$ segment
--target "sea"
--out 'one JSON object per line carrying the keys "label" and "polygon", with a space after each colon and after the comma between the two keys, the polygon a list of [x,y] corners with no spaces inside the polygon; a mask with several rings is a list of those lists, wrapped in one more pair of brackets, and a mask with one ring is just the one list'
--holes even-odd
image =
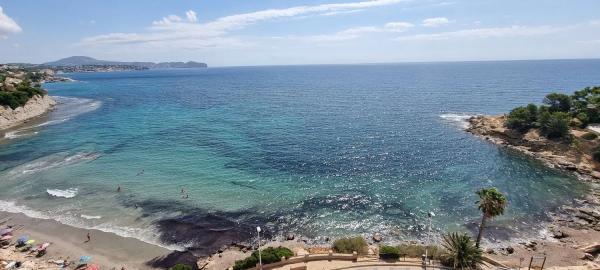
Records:
{"label": "sea", "polygon": [[518,61],[235,67],[65,74],[76,81],[43,85],[59,104],[54,111],[25,125],[0,134],[0,211],[23,213],[31,217],[53,219],[72,226],[97,229],[139,239],[175,250],[193,249],[202,254],[207,254],[228,243],[253,242],[259,225],[270,239],[292,234],[309,243],[323,244],[342,236],[382,234],[386,242],[416,241],[423,242],[453,231],[475,233],[481,214],[477,208],[475,190],[495,186],[510,199],[505,214],[492,220],[485,241],[491,244],[541,235],[552,211],[581,197],[588,191],[588,186],[575,178],[544,166],[539,162],[494,145],[464,131],[469,117],[481,114],[504,114],[515,106],[541,102],[549,92],[568,93],[586,87],[600,84],[600,60],[545,60],[541,61]]}

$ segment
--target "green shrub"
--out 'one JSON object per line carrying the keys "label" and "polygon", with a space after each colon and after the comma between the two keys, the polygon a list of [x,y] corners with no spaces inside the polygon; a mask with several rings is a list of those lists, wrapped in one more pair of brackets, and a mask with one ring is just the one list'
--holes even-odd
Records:
{"label": "green shrub", "polygon": [[441,254],[440,251],[441,249],[437,246],[427,246],[411,244],[402,244],[398,246],[398,248],[400,255],[404,255],[408,257],[416,258],[420,258],[424,253],[425,255],[425,251],[426,247],[427,249],[428,256],[432,256],[435,259],[439,259]]}
{"label": "green shrub", "polygon": [[598,136],[598,135],[592,132],[588,132],[583,135],[582,136],[583,139],[588,140],[593,140],[597,138]]}
{"label": "green shrub", "polygon": [[176,265],[168,269],[171,270],[192,270],[192,267],[188,265],[182,264],[176,264]]}
{"label": "green shrub", "polygon": [[454,269],[478,269],[478,265],[482,263],[483,259],[482,250],[476,246],[475,242],[466,234],[462,233],[450,233],[444,235],[442,244],[445,249],[445,253],[441,261],[443,265],[451,267]]}
{"label": "green shrub", "polygon": [[367,244],[364,238],[360,236],[355,237],[343,238],[334,241],[333,246],[334,251],[341,253],[351,253],[355,251],[359,254],[367,254]]}
{"label": "green shrub", "polygon": [[577,127],[581,128],[584,128],[589,124],[590,120],[588,116],[588,114],[582,112],[576,115],[576,119],[577,119],[582,123]]}
{"label": "green shrub", "polygon": [[24,81],[16,87],[14,91],[0,91],[0,106],[8,106],[14,109],[21,106],[25,105],[29,99],[36,95],[40,95],[42,96],[48,93],[42,89],[38,87],[33,87],[28,81]]}
{"label": "green shrub", "polygon": [[545,137],[552,138],[566,138],[569,133],[569,124],[571,121],[571,117],[568,113],[562,112],[556,112],[552,113],[544,112],[539,115],[539,120],[540,130]]}
{"label": "green shrub", "polygon": [[514,129],[519,131],[524,132],[528,130],[534,126],[537,120],[537,110],[538,112],[537,106],[533,104],[529,104],[527,107],[522,106],[514,109],[509,113],[507,117],[506,126],[511,129]]}
{"label": "green shrub", "polygon": [[550,112],[569,112],[571,107],[572,103],[571,97],[567,95],[559,93],[552,93],[550,94],[549,94],[544,98],[543,103],[547,104],[549,107]]}
{"label": "green shrub", "polygon": [[[293,256],[293,252],[289,249],[284,247],[278,247],[276,248],[270,247],[260,251],[260,256],[262,260],[263,265],[277,262],[281,261],[281,257],[289,258]],[[256,266],[259,262],[259,256],[258,251],[254,251],[250,256],[243,260],[236,261],[234,266],[234,270],[239,270],[248,269]]]}
{"label": "green shrub", "polygon": [[382,259],[386,259],[397,260],[400,256],[400,251],[398,247],[392,246],[381,246],[379,250],[379,257]]}

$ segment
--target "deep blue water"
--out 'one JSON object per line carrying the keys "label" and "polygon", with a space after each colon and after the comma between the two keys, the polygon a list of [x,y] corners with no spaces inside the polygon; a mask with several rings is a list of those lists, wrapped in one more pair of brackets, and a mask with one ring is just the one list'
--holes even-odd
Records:
{"label": "deep blue water", "polygon": [[600,60],[534,61],[302,66],[247,67],[70,74],[78,82],[49,84],[45,86],[60,102],[59,108],[34,126],[10,132],[0,144],[0,210],[21,211],[33,216],[54,218],[71,225],[97,228],[154,242],[181,245],[221,244],[233,239],[244,240],[258,224],[273,234],[292,232],[314,239],[350,234],[384,233],[388,240],[423,238],[427,211],[435,212],[434,231],[466,230],[469,224],[478,221],[475,190],[493,185],[508,195],[510,202],[506,215],[495,220],[494,224],[518,236],[528,233],[536,233],[547,212],[583,194],[587,188],[575,179],[545,168],[539,163],[498,148],[463,131],[466,115],[504,113],[516,106],[540,101],[550,91],[568,92],[600,83]]}

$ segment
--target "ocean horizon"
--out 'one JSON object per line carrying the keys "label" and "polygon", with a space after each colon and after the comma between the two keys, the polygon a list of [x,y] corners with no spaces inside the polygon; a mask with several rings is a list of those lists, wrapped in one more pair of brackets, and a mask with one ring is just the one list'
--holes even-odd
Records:
{"label": "ocean horizon", "polygon": [[549,212],[584,195],[588,188],[585,183],[521,155],[498,147],[464,131],[469,116],[502,114],[517,106],[538,103],[550,92],[568,93],[600,82],[600,59],[580,60],[539,60],[401,63],[377,64],[230,67],[66,74],[76,82],[44,84],[49,94],[59,102],[57,108],[42,118],[4,133],[0,145],[0,211],[19,212],[33,217],[54,219],[64,224],[116,233],[174,249],[194,248],[205,255],[230,242],[250,241],[256,225],[265,228],[267,234],[274,237],[291,233],[315,243],[345,235],[381,233],[387,241],[424,240],[428,212],[434,212],[433,231],[435,235],[450,231],[473,231],[480,218],[475,190],[493,185],[509,196],[509,205],[505,215],[493,219],[487,243],[539,236]]}

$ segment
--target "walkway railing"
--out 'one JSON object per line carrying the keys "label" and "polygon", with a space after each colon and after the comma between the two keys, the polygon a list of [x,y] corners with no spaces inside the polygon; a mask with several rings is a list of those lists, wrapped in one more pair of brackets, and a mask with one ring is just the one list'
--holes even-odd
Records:
{"label": "walkway railing", "polygon": [[[308,254],[301,256],[290,257],[289,260],[282,256],[282,260],[279,262],[268,264],[263,265],[262,268],[264,270],[276,268],[286,265],[300,263],[306,263],[312,261],[320,261],[324,260],[331,261],[335,260],[340,261],[355,261],[358,259],[358,255],[355,251],[353,254],[347,254],[333,253],[331,252],[327,254]],[[260,266],[258,264],[256,267],[247,270],[260,270]],[[231,270],[234,268],[228,268]]]}

